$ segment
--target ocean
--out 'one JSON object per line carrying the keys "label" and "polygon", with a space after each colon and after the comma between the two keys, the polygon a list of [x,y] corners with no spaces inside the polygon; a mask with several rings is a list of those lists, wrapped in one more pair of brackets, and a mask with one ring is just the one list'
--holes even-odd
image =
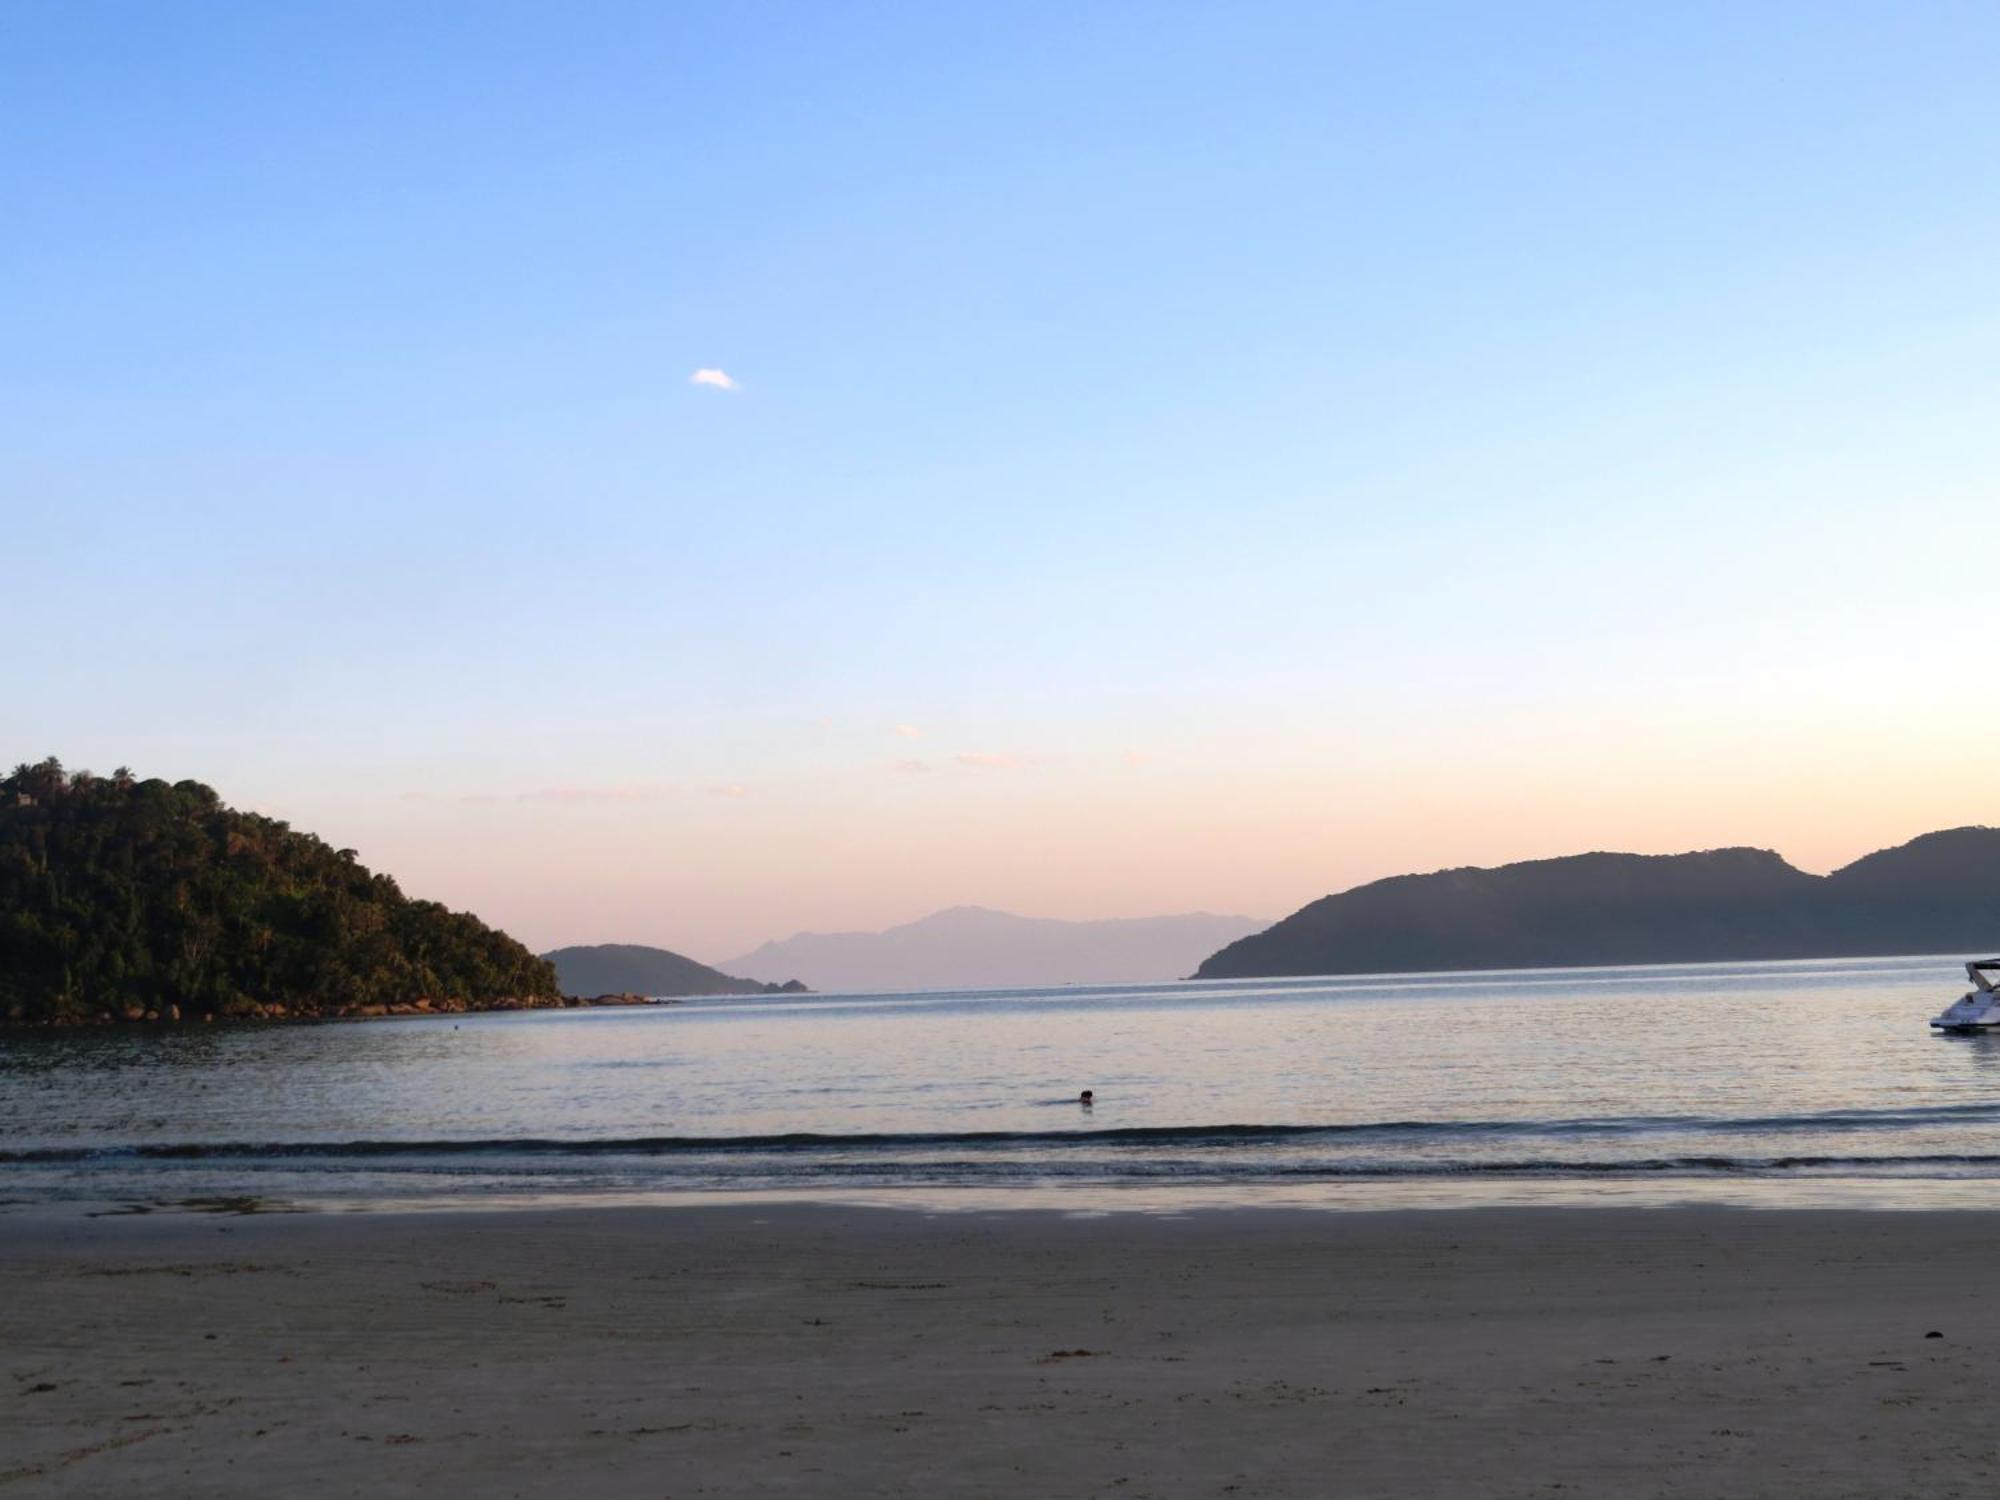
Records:
{"label": "ocean", "polygon": [[1029,990],[694,1000],[656,1007],[369,1021],[0,1035],[0,1204],[137,1212],[176,1207],[439,1208],[763,1195],[899,1202],[927,1207],[1048,1206],[1083,1212],[1238,1204],[1368,1207],[1566,1202],[2000,1207],[2000,1038],[1933,1036],[1924,1023],[1966,987],[1957,958],[1899,958],[1248,981]]}

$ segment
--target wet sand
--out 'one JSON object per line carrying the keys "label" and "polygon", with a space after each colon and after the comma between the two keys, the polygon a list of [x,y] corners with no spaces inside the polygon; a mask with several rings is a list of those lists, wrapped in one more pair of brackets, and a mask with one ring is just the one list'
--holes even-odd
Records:
{"label": "wet sand", "polygon": [[936,1216],[875,1209],[744,1205],[491,1214],[63,1217],[0,1214],[0,1496],[32,1496],[1270,1496],[1963,1496],[1992,1494],[2000,1466],[1988,1395],[2000,1373],[1999,1214],[1557,1209],[1332,1214],[1248,1211],[1077,1219],[1042,1213]]}

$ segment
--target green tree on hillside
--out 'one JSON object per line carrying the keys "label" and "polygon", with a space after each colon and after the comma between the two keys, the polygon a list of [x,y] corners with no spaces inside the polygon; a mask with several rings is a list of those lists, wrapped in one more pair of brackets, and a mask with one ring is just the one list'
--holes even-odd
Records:
{"label": "green tree on hillside", "polygon": [[513,939],[468,915],[406,897],[391,878],[369,872],[354,856],[274,819],[229,809],[211,788],[193,781],[138,780],[124,767],[109,778],[68,772],[54,759],[19,766],[0,783],[0,1016],[20,1022],[177,1008],[185,1015],[237,1016],[271,1004],[305,1014],[433,1000],[488,1005],[504,1001],[548,1002],[557,997],[553,968]]}

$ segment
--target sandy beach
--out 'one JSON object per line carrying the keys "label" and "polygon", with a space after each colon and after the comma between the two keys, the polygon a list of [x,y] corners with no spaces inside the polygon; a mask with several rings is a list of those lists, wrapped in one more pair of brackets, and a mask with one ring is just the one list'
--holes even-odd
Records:
{"label": "sandy beach", "polygon": [[1997,1443],[1977,1414],[2000,1350],[2000,1302],[1986,1292],[2000,1217],[1981,1213],[1504,1210],[1389,1213],[1217,1212],[1186,1216],[941,1215],[804,1205],[454,1214],[52,1217],[15,1211],[0,1222],[0,1487],[10,1495],[730,1496],[745,1495],[1970,1495],[1992,1493]]}

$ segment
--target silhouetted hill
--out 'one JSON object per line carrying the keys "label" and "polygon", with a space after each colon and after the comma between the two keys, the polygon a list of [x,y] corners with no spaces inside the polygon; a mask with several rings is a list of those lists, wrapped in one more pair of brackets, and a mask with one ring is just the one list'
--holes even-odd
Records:
{"label": "silhouetted hill", "polygon": [[1032,918],[971,906],[948,909],[881,932],[802,933],[726,962],[726,968],[758,976],[799,975],[819,990],[866,991],[1150,982],[1178,978],[1215,947],[1263,926],[1255,919],[1202,913],[1082,922]]}
{"label": "silhouetted hill", "polygon": [[1201,963],[1196,978],[1711,961],[2000,950],[2000,829],[1970,827],[1935,833],[1866,857],[1824,878],[1799,871],[1768,850],[1730,849],[1666,856],[1603,853],[1386,879],[1314,902],[1263,932],[1232,943]]}
{"label": "silhouetted hill", "polygon": [[2000,830],[1966,827],[1924,835],[1908,843],[1864,857],[1826,877],[1829,906],[1848,942],[1845,952],[1955,952],[1961,949],[1995,949],[2000,935]]}
{"label": "silhouetted hill", "polygon": [[656,997],[805,992],[805,986],[795,980],[771,984],[735,977],[668,950],[641,945],[607,944],[566,947],[542,956],[555,966],[559,988],[566,995],[632,994]]}
{"label": "silhouetted hill", "polygon": [[553,970],[519,943],[468,915],[406,897],[391,878],[369,872],[354,855],[272,819],[227,808],[211,788],[196,782],[67,774],[54,759],[20,767],[0,782],[0,1018],[29,1023],[119,1018],[195,1019],[260,1015],[378,1014],[386,1009],[470,1009],[559,1004]]}

